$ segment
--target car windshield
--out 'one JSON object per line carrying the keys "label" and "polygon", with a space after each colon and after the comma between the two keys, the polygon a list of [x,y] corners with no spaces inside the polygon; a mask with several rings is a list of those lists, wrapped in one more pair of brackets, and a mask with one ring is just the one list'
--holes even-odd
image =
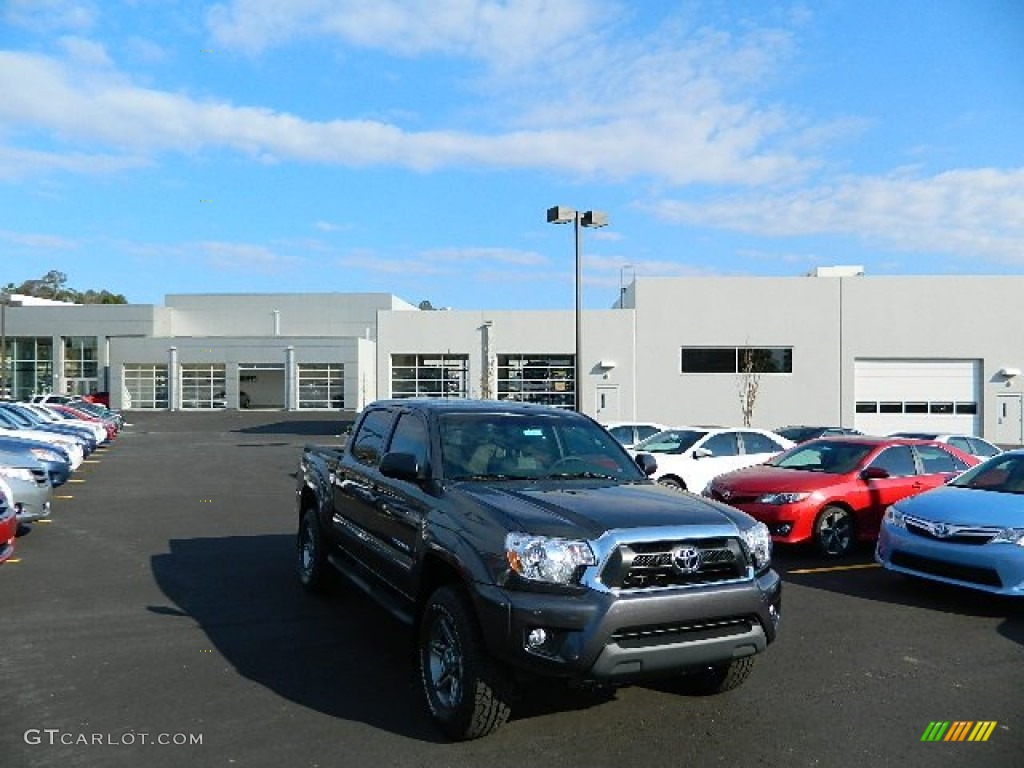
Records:
{"label": "car windshield", "polygon": [[839,475],[854,472],[874,450],[875,445],[833,440],[817,440],[794,447],[768,461],[768,465],[786,469],[800,470]]}
{"label": "car windshield", "polygon": [[822,432],[821,428],[815,427],[783,427],[785,428],[776,429],[775,433],[785,438],[794,442],[803,442],[817,436]]}
{"label": "car windshield", "polygon": [[1016,454],[1008,456],[1004,454],[991,458],[966,471],[948,483],[952,486],[1005,493],[1024,494],[1024,454]]}
{"label": "car windshield", "polygon": [[696,430],[664,430],[642,441],[635,446],[635,451],[651,453],[674,454],[680,454],[688,450],[697,442],[707,435],[708,431]]}
{"label": "car windshield", "polygon": [[934,440],[938,437],[938,433],[914,432],[897,432],[890,435],[892,437],[928,440]]}
{"label": "car windshield", "polygon": [[444,473],[447,478],[457,480],[501,479],[600,478],[622,481],[639,481],[646,477],[620,445],[604,429],[589,421],[568,414],[492,414],[454,413],[441,416],[439,426]]}

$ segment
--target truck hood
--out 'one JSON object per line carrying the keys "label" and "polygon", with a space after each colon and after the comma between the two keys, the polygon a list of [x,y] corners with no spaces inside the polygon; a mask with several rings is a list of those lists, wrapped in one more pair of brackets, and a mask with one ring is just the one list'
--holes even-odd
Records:
{"label": "truck hood", "polygon": [[738,510],[692,494],[680,492],[650,483],[620,484],[583,481],[567,485],[563,483],[557,487],[528,483],[479,484],[471,483],[460,484],[459,493],[505,516],[511,528],[535,534],[559,537],[594,539],[611,529],[674,526],[721,526],[732,531],[753,524],[753,520]]}

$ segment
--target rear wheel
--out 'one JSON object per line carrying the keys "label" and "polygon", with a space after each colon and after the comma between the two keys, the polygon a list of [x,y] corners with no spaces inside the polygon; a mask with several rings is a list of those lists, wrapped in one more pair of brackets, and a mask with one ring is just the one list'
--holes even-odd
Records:
{"label": "rear wheel", "polygon": [[298,571],[300,583],[308,591],[314,593],[324,591],[328,586],[333,575],[332,568],[327,559],[326,545],[315,510],[310,509],[305,512],[300,521],[297,537]]}
{"label": "rear wheel", "polygon": [[815,540],[821,553],[829,557],[843,556],[850,552],[854,544],[854,524],[853,517],[849,510],[839,506],[829,505],[822,509],[815,522]]}
{"label": "rear wheel", "polygon": [[468,600],[460,590],[447,586],[439,589],[428,599],[422,611],[418,631],[418,663],[422,687],[428,711],[442,731],[451,738],[458,740],[474,739],[490,734],[507,721],[510,711],[511,685],[505,671],[488,656]]}
{"label": "rear wheel", "polygon": [[735,689],[744,683],[749,676],[754,666],[756,656],[746,656],[732,661],[714,665],[710,665],[698,671],[689,673],[683,677],[680,688],[683,692],[695,695],[714,695]]}

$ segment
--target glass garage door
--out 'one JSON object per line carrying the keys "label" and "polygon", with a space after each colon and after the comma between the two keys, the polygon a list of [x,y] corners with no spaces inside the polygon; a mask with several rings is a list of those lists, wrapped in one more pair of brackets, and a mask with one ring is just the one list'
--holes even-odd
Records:
{"label": "glass garage door", "polygon": [[226,373],[224,364],[181,364],[181,409],[210,409],[226,407]]}
{"label": "glass garage door", "polygon": [[299,409],[341,409],[345,407],[344,394],[344,364],[301,364],[297,365],[298,381],[298,401],[297,405]]}
{"label": "glass garage door", "polygon": [[123,370],[123,406],[128,409],[168,409],[168,366],[164,364],[125,364]]}

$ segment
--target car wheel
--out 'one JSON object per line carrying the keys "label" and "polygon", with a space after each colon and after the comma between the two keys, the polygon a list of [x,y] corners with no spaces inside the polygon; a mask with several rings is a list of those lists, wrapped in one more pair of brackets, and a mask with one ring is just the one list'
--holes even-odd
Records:
{"label": "car wheel", "polygon": [[714,695],[735,689],[744,683],[749,676],[753,668],[756,656],[747,656],[720,664],[710,665],[703,669],[685,674],[679,686],[680,690],[690,695]]}
{"label": "car wheel", "polygon": [[683,491],[687,490],[685,483],[674,477],[667,476],[658,479],[657,481],[660,485],[679,491]]}
{"label": "car wheel", "polygon": [[850,552],[854,544],[854,524],[853,517],[849,510],[839,506],[829,505],[822,509],[815,522],[815,540],[821,553],[829,557],[843,556]]}
{"label": "car wheel", "polygon": [[325,542],[315,510],[310,509],[301,517],[297,538],[298,566],[299,579],[304,589],[311,593],[324,592],[329,585],[333,574],[332,567],[328,561]]}
{"label": "car wheel", "polygon": [[462,592],[450,586],[438,589],[427,601],[422,611],[418,629],[418,663],[423,693],[428,711],[441,730],[451,738],[458,740],[475,739],[489,734],[506,722],[510,713],[511,684],[504,670],[488,656],[472,611]]}

